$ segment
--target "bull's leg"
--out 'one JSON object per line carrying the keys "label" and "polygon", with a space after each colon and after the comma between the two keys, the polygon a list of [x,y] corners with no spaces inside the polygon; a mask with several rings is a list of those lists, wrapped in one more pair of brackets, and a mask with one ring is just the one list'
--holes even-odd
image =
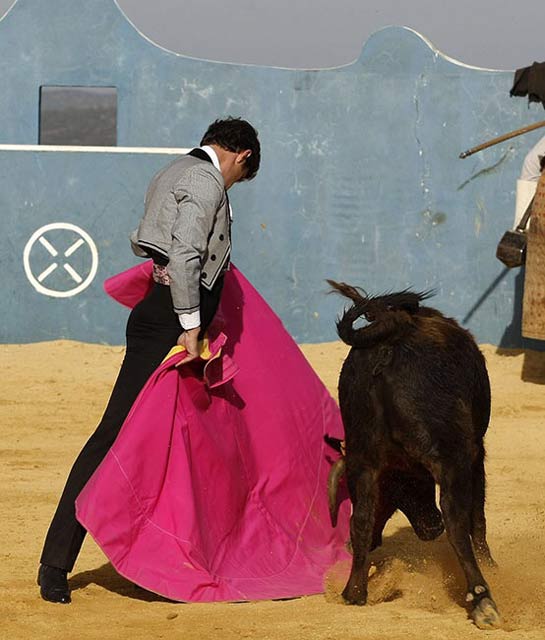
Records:
{"label": "bull's leg", "polygon": [[491,555],[489,547],[486,540],[486,522],[484,510],[485,500],[485,481],[484,458],[484,447],[481,447],[477,460],[474,464],[473,475],[473,485],[472,526],[472,532],[471,532],[474,548],[478,558],[481,559],[491,566],[497,566]]}
{"label": "bull's leg", "polygon": [[377,500],[377,505],[375,512],[372,539],[370,550],[371,551],[382,545],[382,533],[387,522],[396,511],[397,507],[382,488],[381,486],[380,494]]}
{"label": "bull's leg", "polygon": [[374,514],[374,521],[372,539],[370,550],[371,551],[382,545],[382,533],[387,522],[398,508],[398,488],[391,474],[382,472],[378,479],[376,506]]}
{"label": "bull's leg", "polygon": [[471,468],[467,468],[463,465],[458,465],[447,469],[443,467],[440,480],[441,497],[440,502],[447,534],[450,543],[455,551],[465,575],[467,582],[467,591],[466,600],[471,608],[471,616],[478,627],[482,629],[492,629],[500,626],[501,620],[487,584],[478,566],[471,542],[472,498],[472,479]]}
{"label": "bull's leg", "polygon": [[350,532],[353,555],[352,568],[348,582],[342,594],[345,601],[350,604],[364,605],[367,601],[368,563],[368,558],[373,536],[374,519],[378,490],[378,474],[375,470],[361,466],[359,472],[352,472],[348,467],[347,472],[348,487],[353,504],[353,511],[350,522]]}

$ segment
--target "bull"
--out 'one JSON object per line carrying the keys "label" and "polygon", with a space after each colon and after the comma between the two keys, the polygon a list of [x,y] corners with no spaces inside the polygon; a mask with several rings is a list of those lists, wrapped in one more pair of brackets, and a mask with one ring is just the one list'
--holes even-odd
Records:
{"label": "bull", "polygon": [[[350,538],[353,554],[351,573],[342,595],[347,604],[366,604],[370,551],[380,544],[384,525],[398,508],[405,514],[417,535],[424,540],[434,539],[445,530],[467,580],[466,601],[475,624],[483,630],[499,627],[501,620],[489,587],[480,570],[477,557],[493,567],[494,563],[486,538],[485,499],[484,438],[490,418],[490,385],[484,358],[470,333],[437,310],[422,304],[432,293],[407,290],[378,296],[368,296],[362,289],[328,280],[333,290],[352,300],[352,305],[337,322],[338,335],[351,349],[343,364],[339,380],[339,401],[345,432],[345,454],[332,468],[329,481],[330,516],[334,527],[337,520],[337,488],[340,477],[345,475],[352,506]],[[435,486],[440,488],[440,510],[436,506]],[[359,320],[367,321],[363,326],[353,326]]]}

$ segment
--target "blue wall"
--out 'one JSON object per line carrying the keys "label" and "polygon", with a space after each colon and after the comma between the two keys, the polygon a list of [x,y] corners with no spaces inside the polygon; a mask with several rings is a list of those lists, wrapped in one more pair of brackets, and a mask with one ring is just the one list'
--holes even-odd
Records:
{"label": "blue wall", "polygon": [[[234,261],[257,286],[298,341],[314,342],[335,339],[334,320],[343,303],[326,293],[325,277],[344,280],[373,292],[406,287],[437,289],[434,305],[466,323],[479,340],[507,346],[520,346],[520,274],[504,272],[494,256],[496,243],[513,218],[515,184],[524,155],[541,133],[529,134],[461,161],[457,154],[478,142],[544,117],[542,109],[508,97],[513,74],[462,67],[446,59],[417,34],[404,28],[387,28],[369,38],[358,61],[341,68],[307,71],[233,65],[192,59],[167,52],[141,37],[112,0],[19,0],[0,24],[0,71],[3,89],[0,95],[0,144],[37,144],[38,138],[39,92],[40,85],[95,85],[118,87],[118,142],[119,146],[186,147],[196,143],[211,120],[227,114],[244,116],[258,127],[263,148],[262,170],[252,183],[234,186],[231,198],[235,210]],[[63,338],[122,343],[126,312],[107,299],[100,286],[104,278],[135,263],[126,238],[141,216],[146,185],[154,172],[171,159],[171,155],[18,151],[0,151],[0,212],[3,228],[0,262],[3,274],[0,295],[10,302],[3,315],[0,339],[6,343]],[[37,292],[23,270],[23,250],[38,227],[60,221],[77,225],[92,235],[99,252],[98,272],[91,285],[74,297],[56,298]],[[32,250],[33,270],[43,272],[52,258],[39,242]],[[74,279],[59,265],[44,281],[65,290]],[[73,254],[73,267],[85,272],[89,257],[84,246]],[[57,248],[70,246],[73,237],[45,236]]]}

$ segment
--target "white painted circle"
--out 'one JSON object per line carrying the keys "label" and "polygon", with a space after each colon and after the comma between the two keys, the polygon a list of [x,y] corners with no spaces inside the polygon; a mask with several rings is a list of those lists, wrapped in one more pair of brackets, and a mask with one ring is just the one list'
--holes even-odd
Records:
{"label": "white painted circle", "polygon": [[[23,254],[23,261],[25,273],[32,286],[41,294],[57,298],[71,297],[78,294],[89,286],[93,280],[97,272],[98,266],[98,250],[91,236],[85,231],[79,227],[73,224],[59,222],[46,225],[36,230],[32,235],[25,246]],[[30,253],[35,243],[47,232],[52,230],[68,230],[74,232],[79,235],[83,242],[87,244],[91,253],[91,267],[89,272],[85,278],[75,287],[71,289],[61,291],[49,288],[43,285],[33,273],[30,264]]]}

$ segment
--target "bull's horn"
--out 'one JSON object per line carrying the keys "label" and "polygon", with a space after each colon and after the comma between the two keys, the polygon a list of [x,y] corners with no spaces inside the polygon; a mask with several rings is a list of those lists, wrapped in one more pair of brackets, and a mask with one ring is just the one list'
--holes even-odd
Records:
{"label": "bull's horn", "polygon": [[330,518],[332,526],[336,528],[339,507],[337,500],[338,485],[341,477],[344,475],[346,466],[344,457],[337,460],[332,466],[328,478],[328,498]]}

